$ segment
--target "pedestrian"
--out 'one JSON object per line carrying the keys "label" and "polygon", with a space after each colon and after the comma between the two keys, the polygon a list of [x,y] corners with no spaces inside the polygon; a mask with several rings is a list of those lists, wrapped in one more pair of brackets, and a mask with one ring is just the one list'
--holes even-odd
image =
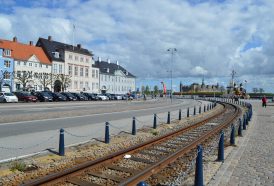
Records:
{"label": "pedestrian", "polygon": [[263,96],[262,101],[262,107],[266,107],[267,100],[266,96]]}

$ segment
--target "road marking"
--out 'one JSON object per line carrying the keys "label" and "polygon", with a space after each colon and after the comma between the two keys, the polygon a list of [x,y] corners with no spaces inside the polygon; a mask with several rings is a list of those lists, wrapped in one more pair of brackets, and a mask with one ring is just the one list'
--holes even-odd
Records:
{"label": "road marking", "polygon": [[[117,111],[119,112],[103,113],[97,114],[93,114],[78,116],[74,116],[58,118],[43,119],[39,120],[23,121],[13,122],[5,123],[1,123],[0,126],[9,125],[13,125],[21,123],[32,123],[40,121],[44,121],[61,120],[65,119],[78,118],[92,116],[108,115],[112,114],[121,113],[130,112],[128,111]],[[156,109],[159,108],[166,108],[171,106],[169,104],[169,106],[154,107],[152,108],[145,109],[129,110],[132,112],[137,111],[152,110],[156,108]],[[171,105],[173,107],[181,105],[181,103],[179,104]]]}

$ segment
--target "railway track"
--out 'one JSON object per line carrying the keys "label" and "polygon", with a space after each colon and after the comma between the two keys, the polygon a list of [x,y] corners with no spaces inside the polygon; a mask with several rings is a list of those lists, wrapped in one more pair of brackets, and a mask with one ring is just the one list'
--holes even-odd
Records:
{"label": "railway track", "polygon": [[[151,140],[146,142],[101,158],[94,161],[84,163],[61,172],[52,174],[24,184],[25,186],[40,185],[76,185],[83,186],[88,185],[92,186],[109,185],[136,185],[142,180],[148,180],[152,185],[156,185],[160,180],[164,180],[176,171],[172,171],[174,167],[174,162],[179,158],[191,159],[192,155],[183,156],[195,149],[197,145],[202,143],[220,132],[224,128],[230,125],[232,121],[240,115],[240,109],[232,104],[219,103],[223,105],[223,109],[215,115],[205,119],[192,125],[170,133]],[[182,165],[181,167],[187,168],[186,166]]]}

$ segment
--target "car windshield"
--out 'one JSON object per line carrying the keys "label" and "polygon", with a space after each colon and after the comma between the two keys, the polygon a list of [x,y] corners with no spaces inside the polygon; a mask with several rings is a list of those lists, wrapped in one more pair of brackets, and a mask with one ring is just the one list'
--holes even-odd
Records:
{"label": "car windshield", "polygon": [[14,96],[14,94],[10,93],[4,93],[5,96]]}
{"label": "car windshield", "polygon": [[42,95],[47,96],[51,96],[46,92],[41,92]]}
{"label": "car windshield", "polygon": [[21,93],[25,96],[33,96],[28,92],[23,92]]}

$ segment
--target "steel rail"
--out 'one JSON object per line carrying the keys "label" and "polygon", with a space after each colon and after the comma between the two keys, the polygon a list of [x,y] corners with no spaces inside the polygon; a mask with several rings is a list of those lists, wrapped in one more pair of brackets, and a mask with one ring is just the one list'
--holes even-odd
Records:
{"label": "steel rail", "polygon": [[204,135],[192,142],[188,145],[165,158],[149,167],[146,169],[133,176],[128,178],[119,184],[119,186],[133,186],[137,185],[140,181],[145,180],[154,174],[155,174],[162,170],[170,164],[177,160],[180,157],[187,153],[196,148],[196,146],[200,144],[209,138],[218,133],[224,128],[225,128],[236,118],[241,114],[241,111],[237,106],[233,105],[235,109],[235,111],[233,115],[229,117],[226,121],[214,128],[213,130],[209,131]]}
{"label": "steel rail", "polygon": [[[126,154],[135,152],[159,142],[172,138],[172,137],[184,132],[200,126],[217,117],[226,111],[226,109],[225,104],[221,103],[220,104],[224,107],[222,111],[220,111],[216,114],[207,118],[203,119],[195,124],[167,134],[153,139],[143,143],[136,145],[124,150],[116,152],[101,158],[91,161],[86,162],[67,169],[61,172],[54,173],[43,177],[38,179],[28,181],[22,184],[22,186],[46,185],[50,185],[57,182],[64,181],[72,177],[78,176],[79,175],[87,170],[91,168],[94,168],[103,164],[107,164],[121,158]],[[137,176],[134,176],[135,180],[137,180]],[[153,173],[156,170],[152,170]],[[138,175],[140,176],[140,172]]]}

